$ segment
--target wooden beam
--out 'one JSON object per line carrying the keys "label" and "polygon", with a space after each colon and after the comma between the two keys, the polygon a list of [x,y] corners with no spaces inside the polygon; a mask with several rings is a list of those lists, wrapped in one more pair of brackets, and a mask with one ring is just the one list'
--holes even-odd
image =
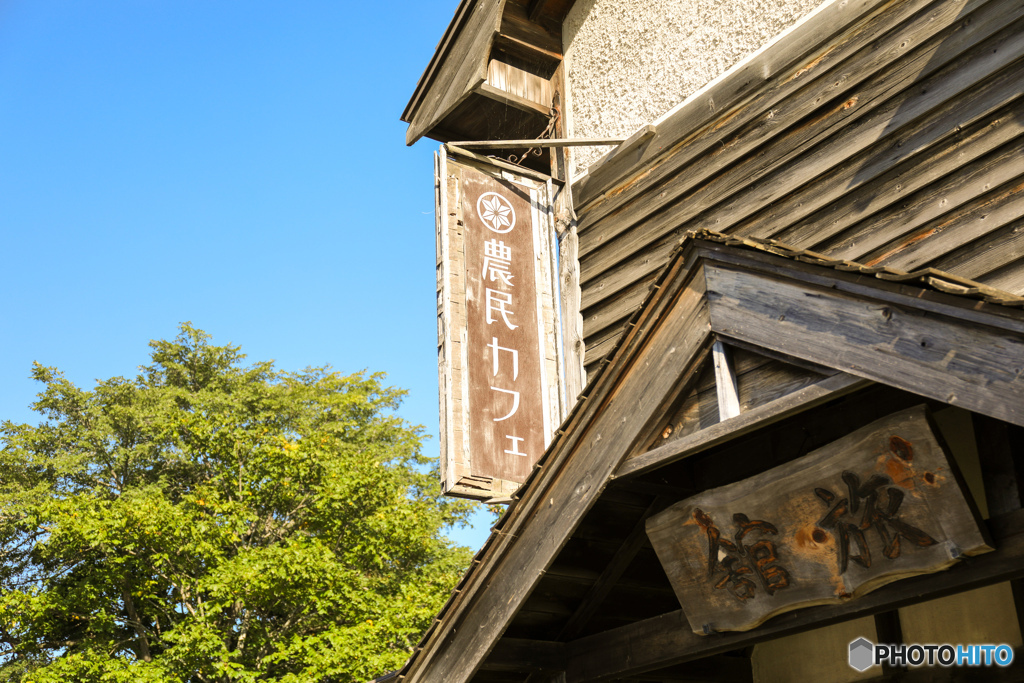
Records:
{"label": "wooden beam", "polygon": [[574,639],[579,635],[603,603],[643,546],[647,543],[646,522],[647,518],[659,512],[676,500],[664,497],[656,497],[645,511],[618,551],[602,572],[600,576],[588,592],[575,612],[566,623],[559,635],[558,639],[562,641]]}
{"label": "wooden beam", "polygon": [[[874,641],[884,644],[903,644],[902,628],[898,610],[888,610],[890,611],[875,613],[874,618],[876,635]],[[894,666],[888,662],[882,665],[883,675],[905,670],[907,666]]]}
{"label": "wooden beam", "polygon": [[566,649],[564,643],[559,642],[512,638],[505,637],[499,640],[480,668],[487,671],[546,672],[565,671]]}
{"label": "wooden beam", "polygon": [[551,0],[531,0],[528,9],[528,17],[531,22],[538,23],[538,20],[545,10],[550,1]]}
{"label": "wooden beam", "polygon": [[838,622],[891,610],[900,606],[959,592],[1024,575],[1024,511],[1016,511],[988,521],[997,550],[974,558],[967,558],[947,571],[908,579],[884,587],[863,597],[841,605],[813,607],[781,615],[752,631],[720,633],[702,637],[693,633],[682,609],[569,643],[566,683],[594,683],[638,676],[646,672],[721,653],[756,643]]}
{"label": "wooden beam", "polygon": [[926,315],[912,307],[846,295],[826,287],[818,287],[768,273],[750,271],[706,263],[713,332],[788,354],[1016,424],[1024,426],[1024,335],[970,323],[958,318]]}
{"label": "wooden beam", "polygon": [[753,683],[753,672],[750,658],[727,655],[717,655],[658,670],[647,675],[640,675],[632,680],[656,683],[706,683],[710,681],[717,683]]}
{"label": "wooden beam", "polygon": [[716,341],[712,347],[716,379],[716,384],[720,422],[740,415],[740,406],[737,380],[730,353],[725,345],[720,341]]}
{"label": "wooden beam", "polygon": [[1021,508],[1021,484],[1011,448],[1010,435],[1011,427],[1002,422],[982,415],[974,414],[972,418],[985,492],[985,498],[989,515],[994,516]]}
{"label": "wooden beam", "polygon": [[[586,374],[584,365],[585,347],[583,336],[583,321],[580,311],[580,299],[581,295],[578,277],[579,272],[577,256],[578,244],[577,226],[575,220],[570,218],[568,226],[558,240],[559,256],[559,290],[565,373],[564,379],[567,405],[574,406],[586,383]],[[563,203],[568,200],[564,194],[559,194],[560,199]],[[572,209],[564,206],[566,216]]]}
{"label": "wooden beam", "polygon": [[840,373],[746,412],[727,422],[721,422],[645,452],[633,454],[625,460],[614,475],[615,479],[632,478],[703,451],[742,435],[767,426],[826,402],[869,386],[872,382],[846,374]]}

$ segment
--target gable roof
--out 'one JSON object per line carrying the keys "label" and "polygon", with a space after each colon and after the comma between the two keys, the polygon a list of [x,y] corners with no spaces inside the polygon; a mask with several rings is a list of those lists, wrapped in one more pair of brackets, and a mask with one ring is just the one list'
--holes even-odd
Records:
{"label": "gable roof", "polygon": [[633,476],[707,447],[699,438],[644,452],[645,438],[665,410],[695,378],[716,339],[733,340],[835,369],[843,373],[812,387],[784,407],[768,405],[717,425],[719,442],[730,439],[731,430],[753,421],[763,425],[868,379],[1024,426],[1024,312],[984,300],[985,292],[955,281],[951,284],[967,288],[953,295],[938,290],[950,284],[940,273],[902,274],[837,270],[837,263],[822,265],[812,253],[786,254],[779,245],[749,244],[706,233],[685,241],[655,284],[645,304],[631,320],[616,350],[589,386],[524,485],[400,675],[402,681],[466,681],[471,679],[583,518],[614,478]]}

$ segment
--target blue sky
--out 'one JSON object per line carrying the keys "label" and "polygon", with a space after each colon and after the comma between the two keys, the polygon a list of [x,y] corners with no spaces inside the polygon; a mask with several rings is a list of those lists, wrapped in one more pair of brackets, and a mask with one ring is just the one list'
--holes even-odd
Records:
{"label": "blue sky", "polygon": [[[75,383],[90,387],[96,378],[133,374],[147,359],[149,339],[172,338],[180,321],[190,321],[213,335],[215,343],[239,343],[252,360],[274,359],[283,370],[330,364],[340,371],[385,370],[391,384],[410,390],[401,416],[437,433],[432,161],[433,141],[406,147],[401,112],[457,5],[457,0],[428,0],[376,3],[317,0],[6,0],[0,7],[0,287],[0,418],[27,421],[37,388],[27,377],[33,361],[61,368]],[[483,543],[490,517],[482,512],[475,530],[455,530],[453,539],[475,547]],[[437,440],[429,441],[426,452],[437,455]]]}

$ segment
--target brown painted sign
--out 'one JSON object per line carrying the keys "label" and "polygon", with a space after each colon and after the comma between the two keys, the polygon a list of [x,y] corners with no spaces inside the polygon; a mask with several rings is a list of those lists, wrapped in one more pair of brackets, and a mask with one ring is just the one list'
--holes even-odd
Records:
{"label": "brown painted sign", "polygon": [[754,628],[776,614],[803,607],[852,599],[900,578],[944,570],[962,557],[992,550],[961,487],[953,462],[947,457],[931,429],[925,406],[920,406],[877,421],[803,457],[752,478],[693,496],[652,517],[646,525],[648,534],[695,634]]}
{"label": "brown painted sign", "polygon": [[466,168],[463,175],[465,238],[467,354],[469,391],[469,446],[474,456],[474,474],[516,482],[523,482],[545,448],[544,409],[541,382],[541,353],[535,266],[537,250],[528,189]]}
{"label": "brown painted sign", "polygon": [[438,268],[439,370],[441,409],[441,467],[444,493],[482,499],[507,496],[525,479],[544,451],[560,418],[564,399],[559,378],[559,327],[553,290],[557,241],[550,206],[551,185],[520,177],[482,163],[438,157]]}

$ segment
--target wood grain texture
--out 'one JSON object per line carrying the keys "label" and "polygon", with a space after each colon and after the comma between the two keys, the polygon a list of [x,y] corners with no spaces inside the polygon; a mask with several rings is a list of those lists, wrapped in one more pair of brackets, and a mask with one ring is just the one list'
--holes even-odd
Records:
{"label": "wood grain texture", "polygon": [[726,420],[737,416],[741,411],[736,373],[732,362],[731,353],[721,341],[716,341],[713,345],[713,360],[715,369],[716,385],[716,391],[720,420]]}
{"label": "wood grain texture", "polygon": [[778,614],[803,607],[854,600],[893,581],[946,569],[962,557],[992,551],[981,531],[976,511],[967,501],[953,463],[932,432],[924,405],[883,418],[811,453],[748,479],[695,495],[648,519],[647,532],[695,633],[706,635],[713,631],[751,630]]}
{"label": "wood grain texture", "polygon": [[816,288],[719,266],[706,267],[714,332],[786,353],[1017,424],[1024,424],[1024,337],[1001,330],[966,323],[961,320],[925,314],[890,304],[842,295],[833,290]]}
{"label": "wood grain texture", "polygon": [[558,239],[559,257],[559,291],[561,311],[563,345],[565,362],[565,390],[567,407],[574,405],[586,382],[584,365],[585,347],[583,333],[583,322],[580,305],[579,269],[577,255],[578,243],[576,221],[570,218],[570,210],[566,194],[562,192],[556,205],[556,223],[560,220],[566,225],[564,231]]}
{"label": "wood grain texture", "polygon": [[825,402],[868,386],[871,382],[845,374],[838,374],[748,411],[727,422],[717,422],[647,451],[632,454],[620,465],[615,474],[615,480],[634,477],[703,451],[732,439],[769,425]]}

